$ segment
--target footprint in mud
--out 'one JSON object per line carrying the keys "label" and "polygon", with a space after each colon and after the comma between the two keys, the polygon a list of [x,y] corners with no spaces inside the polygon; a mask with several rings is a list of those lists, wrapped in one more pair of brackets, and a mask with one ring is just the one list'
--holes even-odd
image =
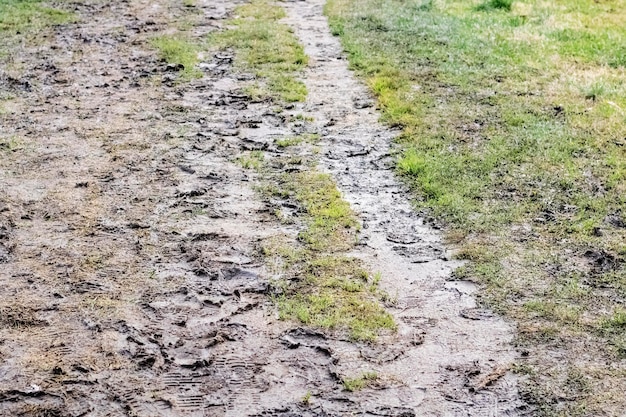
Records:
{"label": "footprint in mud", "polygon": [[389,347],[385,346],[366,346],[362,348],[361,347],[360,352],[361,356],[366,360],[373,363],[380,364],[394,361],[404,355],[405,352],[403,348],[394,346]]}
{"label": "footprint in mud", "polygon": [[472,320],[483,320],[490,319],[494,317],[494,313],[490,310],[478,308],[467,308],[469,309],[464,309],[459,312],[460,316],[467,319]]}
{"label": "footprint in mud", "polygon": [[281,343],[289,349],[296,349],[303,347],[312,348],[328,356],[332,356],[332,352],[326,337],[323,333],[315,331],[311,329],[301,328],[296,328],[288,330],[280,338]]}
{"label": "footprint in mud", "polygon": [[422,239],[417,232],[410,233],[396,232],[391,232],[387,233],[387,240],[390,242],[399,244],[408,245],[416,243],[423,241],[423,237]]}
{"label": "footprint in mud", "polygon": [[418,246],[397,245],[392,247],[396,253],[406,258],[413,263],[421,263],[430,262],[441,258],[445,251],[440,247],[432,246],[434,245]]}

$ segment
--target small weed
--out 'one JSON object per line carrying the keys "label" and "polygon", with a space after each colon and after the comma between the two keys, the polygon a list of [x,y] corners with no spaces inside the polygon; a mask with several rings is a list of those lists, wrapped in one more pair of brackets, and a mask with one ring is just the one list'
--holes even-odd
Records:
{"label": "small weed", "polygon": [[258,170],[262,167],[264,159],[264,153],[261,151],[250,151],[237,159],[237,161],[243,168],[247,169],[251,169]]}
{"label": "small weed", "polygon": [[102,269],[105,265],[107,256],[104,254],[91,254],[84,257],[83,262],[83,266],[88,269],[97,270]]}
{"label": "small weed", "polygon": [[160,58],[170,64],[181,65],[181,78],[187,80],[194,78],[200,78],[202,75],[201,71],[196,68],[198,57],[199,47],[182,35],[164,35],[152,39],[152,44],[159,52]]}
{"label": "small weed", "polygon": [[516,374],[521,375],[533,375],[534,373],[534,369],[530,366],[524,363],[513,363],[511,367],[511,371]]}
{"label": "small weed", "polygon": [[584,92],[584,97],[587,99],[593,100],[595,101],[605,95],[606,91],[606,84],[599,82],[595,82],[588,87]]}
{"label": "small weed", "polygon": [[[586,1],[558,2],[495,0],[458,1],[328,0],[325,9],[333,33],[339,35],[351,65],[377,97],[384,123],[400,128],[398,171],[414,190],[417,206],[435,216],[446,226],[448,240],[458,246],[458,257],[468,262],[454,276],[482,284],[481,301],[519,323],[521,343],[529,352],[535,393],[544,396],[540,406],[558,415],[553,399],[567,391],[566,378],[555,377],[550,370],[560,366],[559,359],[540,354],[558,341],[572,358],[584,349],[592,358],[589,362],[604,363],[606,355],[623,355],[626,314],[618,308],[626,295],[625,245],[626,229],[613,213],[625,211],[626,203],[626,126],[626,87],[624,80],[626,33],[624,8],[609,9],[603,2]],[[603,372],[588,372],[588,387],[573,394],[571,410],[586,409],[586,415],[615,414],[601,397],[608,384],[626,390],[626,379],[613,376],[606,365]],[[619,399],[620,410],[626,408],[626,399]]]}
{"label": "small weed", "polygon": [[375,372],[363,372],[360,376],[353,378],[343,378],[342,382],[345,390],[351,392],[358,391],[363,389],[367,387],[373,383],[378,379],[378,374]]}
{"label": "small weed", "polygon": [[308,406],[311,404],[311,398],[312,396],[310,391],[308,391],[302,399],[301,401],[303,405]]}
{"label": "small weed", "polygon": [[296,120],[308,122],[313,122],[315,119],[311,116],[305,115],[301,113],[299,113],[295,115],[294,114],[293,119]]}
{"label": "small weed", "polygon": [[196,207],[191,210],[190,214],[194,217],[198,216],[202,216],[208,214],[208,211],[204,208],[200,207]]}
{"label": "small weed", "polygon": [[46,27],[56,25],[70,23],[75,21],[76,17],[73,13],[58,9],[42,5],[40,1],[34,0],[2,0],[0,3],[0,33],[4,33],[10,35],[16,35],[25,32],[30,33],[34,33]]}
{"label": "small weed", "polygon": [[298,145],[302,143],[316,143],[319,139],[319,134],[304,134],[299,136],[280,139],[275,140],[276,146],[280,148],[286,148],[286,147]]}

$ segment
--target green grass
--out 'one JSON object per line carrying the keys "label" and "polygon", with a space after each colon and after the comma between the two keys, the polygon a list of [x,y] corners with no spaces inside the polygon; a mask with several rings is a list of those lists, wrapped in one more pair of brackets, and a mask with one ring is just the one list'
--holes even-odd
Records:
{"label": "green grass", "polygon": [[275,140],[275,143],[278,148],[284,148],[299,145],[303,143],[316,143],[319,139],[319,134],[304,134],[299,136],[282,138]]}
{"label": "green grass", "polygon": [[352,392],[361,390],[365,388],[370,385],[378,379],[377,373],[373,372],[363,372],[360,376],[352,378],[344,378],[342,381],[344,387],[346,391]]}
{"label": "green grass", "polygon": [[183,66],[181,73],[181,79],[186,80],[194,78],[201,78],[202,72],[195,66],[198,62],[198,55],[200,47],[181,34],[177,35],[164,35],[152,39],[152,44],[159,52],[160,58],[170,64],[179,64]]}
{"label": "green grass", "polygon": [[229,29],[211,35],[209,39],[211,44],[219,48],[232,48],[236,54],[236,65],[240,68],[252,71],[263,80],[266,91],[264,95],[290,102],[303,101],[307,93],[306,88],[302,82],[297,79],[297,74],[307,65],[307,58],[302,47],[289,27],[277,21],[286,15],[281,7],[271,2],[262,0],[255,0],[251,3],[238,7],[235,11],[235,16],[227,22]]}
{"label": "green grass", "polygon": [[475,10],[483,11],[487,11],[491,10],[498,9],[506,11],[511,11],[513,0],[490,0],[477,6]]}
{"label": "green grass", "polygon": [[7,36],[29,33],[34,33],[48,26],[58,25],[72,22],[76,19],[73,13],[49,6],[39,0],[0,0],[0,34]]}
{"label": "green grass", "polygon": [[299,137],[290,137],[288,138],[278,139],[274,142],[278,148],[283,148],[291,146],[295,146],[298,145],[303,142],[303,139]]}
{"label": "green grass", "polygon": [[251,151],[245,153],[237,159],[238,164],[242,166],[242,167],[246,169],[250,169],[259,170],[263,166],[264,158],[264,151]]}
{"label": "green grass", "polygon": [[307,229],[299,234],[300,239],[308,245],[311,249],[320,251],[327,250],[339,250],[352,246],[356,238],[355,233],[358,223],[349,205],[341,196],[333,180],[329,175],[315,172],[308,171],[289,176],[282,185],[283,192],[287,191],[299,202],[311,217]]}
{"label": "green grass", "polygon": [[595,369],[595,361],[608,363],[619,359],[624,347],[624,332],[606,331],[615,327],[614,307],[626,301],[626,113],[626,1],[596,2],[592,0],[520,1],[329,0],[326,9],[333,33],[340,36],[352,66],[377,96],[386,123],[402,128],[398,171],[414,189],[417,206],[427,209],[445,223],[449,240],[460,245],[460,256],[472,261],[455,274],[484,284],[481,301],[517,320],[521,328],[534,330],[521,332],[520,344],[536,353],[558,342],[574,359],[581,352],[595,352],[580,368],[590,372],[589,389],[569,400],[559,399],[558,389],[567,378],[553,371],[549,354],[529,357],[536,371],[531,381],[543,393],[536,399],[544,413],[567,415],[583,408],[592,414],[624,409],[626,402],[601,401],[606,385],[615,394],[626,389],[622,373],[610,367]]}
{"label": "green grass", "polygon": [[299,243],[268,240],[264,246],[264,255],[281,265],[282,273],[293,275],[294,279],[276,285],[282,286],[281,294],[277,298],[280,317],[284,319],[295,319],[307,325],[338,331],[346,331],[352,340],[373,341],[381,331],[395,331],[396,325],[392,317],[381,304],[384,294],[377,289],[380,277],[367,273],[359,260],[345,255],[355,246],[358,222],[348,203],[342,198],[331,176],[311,170],[274,179],[270,191],[274,196],[296,202],[301,208],[300,221],[304,222],[304,226],[298,237]]}
{"label": "green grass", "polygon": [[[284,200],[299,208],[287,216],[280,207],[273,211],[282,223],[295,225],[299,231],[297,237],[271,238],[263,242],[262,249],[267,261],[274,266],[276,294],[274,298],[281,319],[298,321],[306,325],[337,333],[359,341],[374,341],[381,332],[395,331],[396,325],[392,317],[381,304],[386,295],[378,289],[379,276],[368,274],[360,261],[346,255],[355,245],[359,224],[349,205],[342,197],[331,176],[316,171],[315,166],[316,149],[312,146],[319,140],[319,134],[306,133],[296,136],[275,139],[275,145],[284,151],[279,155],[257,151],[243,153],[236,161],[243,167],[256,170],[263,185],[259,187],[266,198]],[[256,0],[237,8],[224,31],[211,35],[209,41],[215,47],[234,50],[236,67],[254,71],[258,79],[244,90],[255,100],[269,99],[278,102],[304,101],[307,93],[304,84],[296,78],[306,65],[308,59],[301,46],[289,27],[277,22],[285,16],[284,10],[274,3],[262,0]],[[301,124],[313,121],[311,117],[297,113],[288,122]],[[283,169],[288,166],[296,167],[296,172],[288,174],[277,173],[275,167]],[[290,149],[298,144],[297,150]]]}

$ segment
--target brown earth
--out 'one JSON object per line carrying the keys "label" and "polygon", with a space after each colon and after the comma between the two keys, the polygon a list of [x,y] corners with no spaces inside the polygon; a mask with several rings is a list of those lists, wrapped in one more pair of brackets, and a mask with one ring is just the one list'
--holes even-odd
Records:
{"label": "brown earth", "polygon": [[[90,0],[74,4],[80,22],[55,28],[44,40],[25,44],[16,64],[0,73],[1,87],[14,95],[0,121],[2,137],[13,144],[0,151],[0,414],[10,416],[173,416],[246,415],[479,416],[532,414],[517,393],[517,378],[507,369],[522,358],[511,348],[512,326],[475,304],[473,284],[451,281],[452,262],[436,228],[412,209],[405,189],[393,178],[393,133],[382,126],[365,88],[353,79],[336,40],[330,35],[318,0],[286,3],[288,19],[312,60],[303,78],[309,90],[308,102],[280,110],[272,102],[254,102],[241,91],[253,77],[232,70],[232,53],[207,54],[202,61],[203,78],[179,84],[177,68],[159,61],[148,41],[187,20],[194,23],[191,32],[198,39],[219,28],[238,2],[205,1],[189,8],[171,0],[104,2]],[[277,149],[274,139],[303,132],[322,135],[320,167],[334,175],[342,192],[361,217],[363,229],[354,255],[383,276],[381,287],[398,298],[387,306],[399,324],[398,332],[373,343],[353,343],[341,335],[279,320],[270,296],[272,272],[258,250],[262,241],[270,237],[298,234],[298,224],[283,225],[271,213],[272,203],[254,190],[258,177],[234,162],[244,151],[264,150],[269,158],[298,150]],[[341,380],[372,371],[379,376],[373,385],[355,393],[344,390]],[[313,118],[311,123],[290,116],[298,114]]]}

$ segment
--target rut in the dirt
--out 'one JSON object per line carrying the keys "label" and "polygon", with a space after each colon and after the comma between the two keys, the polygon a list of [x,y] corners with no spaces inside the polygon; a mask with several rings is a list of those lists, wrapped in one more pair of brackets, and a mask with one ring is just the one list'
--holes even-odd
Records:
{"label": "rut in the dirt", "polygon": [[[194,15],[192,35],[198,38],[220,27],[237,2],[204,1],[191,8],[167,0],[102,3],[88,0],[75,5],[79,23],[59,27],[45,41],[24,51],[22,80],[33,88],[16,90],[10,113],[0,116],[3,130],[20,138],[23,144],[0,162],[0,312],[0,415],[35,416],[206,416],[213,415],[316,416],[523,415],[514,379],[505,369],[515,356],[508,346],[512,331],[499,318],[475,307],[470,284],[447,281],[454,263],[445,261],[439,235],[411,209],[404,189],[394,180],[389,152],[393,134],[377,123],[377,115],[363,87],[354,80],[322,16],[321,1],[288,3],[289,20],[313,61],[304,78],[311,94],[307,103],[289,111],[314,117],[315,123],[294,123],[271,102],[253,102],[241,91],[251,77],[233,72],[231,54],[207,56],[202,79],[176,84],[176,69],[159,62],[149,44],[151,37],[170,31],[173,22]],[[256,177],[233,162],[243,151],[285,152],[274,147],[274,138],[304,131],[322,135],[323,167],[334,174],[353,207],[361,213],[364,228],[357,254],[375,271],[382,271],[384,287],[399,299],[390,309],[400,325],[399,333],[373,344],[359,344],[277,320],[269,296],[271,276],[258,252],[259,242],[274,235],[297,235],[297,226],[280,225],[254,190]],[[345,391],[341,378],[371,370],[382,376],[378,384],[357,392]]]}

